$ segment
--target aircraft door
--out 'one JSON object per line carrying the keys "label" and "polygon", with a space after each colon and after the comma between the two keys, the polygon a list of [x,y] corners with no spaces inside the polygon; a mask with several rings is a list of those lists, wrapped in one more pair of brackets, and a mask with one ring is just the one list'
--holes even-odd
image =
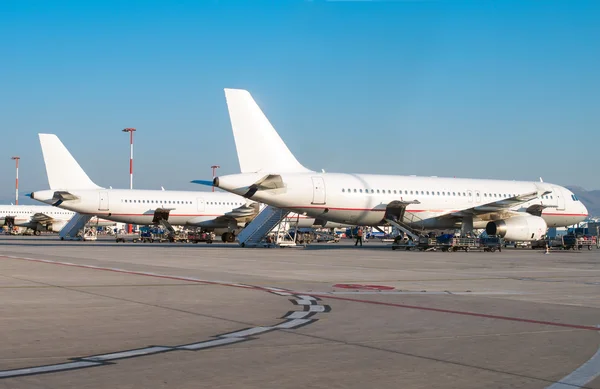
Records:
{"label": "aircraft door", "polygon": [[471,203],[473,202],[473,193],[470,189],[467,193],[468,195],[468,202]]}
{"label": "aircraft door", "polygon": [[475,192],[475,199],[476,203],[480,203],[481,202],[481,198],[480,191],[477,190],[473,192]]}
{"label": "aircraft door", "polygon": [[561,188],[555,187],[555,189],[556,193],[552,194],[557,197],[557,210],[565,210],[565,203],[566,199],[565,198],[566,194],[565,193]]}
{"label": "aircraft door", "polygon": [[205,210],[205,202],[203,198],[197,198],[197,211],[202,212],[206,211]]}
{"label": "aircraft door", "polygon": [[101,211],[108,211],[109,209],[109,199],[108,192],[104,191],[103,191],[99,193],[99,208],[97,208]]}
{"label": "aircraft door", "polygon": [[325,204],[326,202],[326,193],[324,179],[321,177],[312,177],[313,187],[313,199],[312,204]]}

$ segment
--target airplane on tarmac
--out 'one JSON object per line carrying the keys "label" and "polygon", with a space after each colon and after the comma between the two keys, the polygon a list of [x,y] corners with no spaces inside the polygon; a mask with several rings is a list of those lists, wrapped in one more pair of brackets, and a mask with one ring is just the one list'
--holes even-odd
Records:
{"label": "airplane on tarmac", "polygon": [[[223,192],[201,192],[164,190],[108,189],[95,185],[55,134],[39,134],[50,190],[36,191],[30,194],[31,198],[63,209],[67,209],[85,215],[95,215],[113,221],[132,224],[145,225],[157,224],[161,218],[173,225],[197,227],[220,234],[223,242],[234,242],[235,234],[258,214],[259,204],[253,201],[249,201],[237,195]],[[290,214],[290,223],[299,222],[299,226],[311,226],[315,221],[304,216],[295,218]]]}
{"label": "airplane on tarmac", "polygon": [[[46,231],[59,232],[69,221],[75,214],[75,212],[44,205],[0,205],[0,226],[7,226],[10,230],[14,227],[21,227],[31,229],[35,235],[40,235],[42,231]],[[102,226],[113,226],[115,222],[95,218],[91,220],[91,224]]]}
{"label": "airplane on tarmac", "polygon": [[311,171],[299,163],[280,137],[247,90],[224,89],[241,170],[241,174],[224,175],[214,179],[211,185],[250,199],[319,219],[354,225],[375,226],[398,223],[413,228],[440,229],[461,228],[466,232],[484,228],[489,235],[499,235],[508,240],[523,241],[536,240],[545,234],[548,227],[568,226],[583,221],[588,215],[587,209],[571,191],[561,186],[543,182],[531,182],[479,179],[444,178],[391,175],[331,173]]}

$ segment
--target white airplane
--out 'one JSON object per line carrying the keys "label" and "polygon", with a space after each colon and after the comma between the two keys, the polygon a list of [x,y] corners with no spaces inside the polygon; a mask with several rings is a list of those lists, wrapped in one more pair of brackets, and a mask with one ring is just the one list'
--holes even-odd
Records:
{"label": "white airplane", "polygon": [[[35,235],[40,235],[42,231],[46,231],[59,232],[69,221],[75,214],[75,212],[50,206],[38,205],[0,205],[0,226],[7,226],[10,230],[14,227],[21,227],[33,230]],[[101,226],[107,226],[114,225],[115,223],[100,219],[94,218],[89,223]]]}
{"label": "white airplane", "polygon": [[572,192],[562,186],[541,182],[530,182],[389,175],[330,173],[312,171],[300,164],[282,140],[249,93],[245,90],[225,89],[226,98],[241,170],[241,174],[226,175],[215,178],[212,185],[250,199],[319,219],[354,225],[377,226],[397,222],[415,228],[438,229],[461,228],[468,230],[485,228],[488,234],[502,236],[508,240],[525,241],[538,239],[545,234],[548,226],[569,226],[584,220],[588,214],[587,209]]}
{"label": "white airplane", "polygon": [[[232,243],[235,239],[235,233],[255,217],[259,209],[259,204],[253,201],[249,201],[237,195],[221,192],[195,192],[189,191],[108,189],[95,185],[55,134],[39,134],[50,190],[31,192],[30,197],[39,201],[86,215],[96,215],[106,219],[118,222],[143,225],[157,224],[160,218],[165,219],[172,225],[199,227],[205,230],[220,233],[223,241]],[[300,226],[312,226],[314,220],[302,216]],[[296,219],[290,215],[290,223],[294,223]]]}

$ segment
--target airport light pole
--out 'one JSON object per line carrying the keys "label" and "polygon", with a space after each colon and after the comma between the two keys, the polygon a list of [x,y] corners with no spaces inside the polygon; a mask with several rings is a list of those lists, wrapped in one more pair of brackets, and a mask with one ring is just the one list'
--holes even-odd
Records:
{"label": "airport light pole", "polygon": [[19,163],[20,157],[18,156],[15,156],[11,157],[11,159],[16,161],[16,184],[15,201],[15,205],[18,205],[18,190],[19,178],[18,180]]}
{"label": "airport light pole", "polygon": [[[220,166],[218,165],[213,165],[212,167],[211,165],[212,171],[213,180],[215,179],[216,175],[216,169],[220,168]],[[215,191],[215,187],[213,185],[212,190],[213,193]]]}
{"label": "airport light pole", "polygon": [[[133,189],[133,138],[134,132],[137,130],[134,128],[126,128],[121,131],[131,134],[130,135],[130,161],[129,165],[130,169],[130,190]],[[132,225],[128,223],[128,232],[131,233],[132,231]]]}

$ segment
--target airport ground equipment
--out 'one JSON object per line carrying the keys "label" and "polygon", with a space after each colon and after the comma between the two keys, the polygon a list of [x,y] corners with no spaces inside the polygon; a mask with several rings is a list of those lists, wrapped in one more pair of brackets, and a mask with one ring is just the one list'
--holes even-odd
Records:
{"label": "airport ground equipment", "polygon": [[589,236],[578,236],[574,234],[568,234],[563,237],[563,248],[566,250],[581,250],[586,247],[589,251],[592,247],[597,246],[597,238]]}
{"label": "airport ground equipment", "polygon": [[[289,212],[279,208],[271,206],[266,206],[238,235],[239,244],[243,247],[256,247],[260,245],[262,241],[266,238],[277,225],[281,225],[284,218],[288,216]],[[280,239],[280,235],[278,232],[274,244],[276,244]]]}
{"label": "airport ground equipment", "polygon": [[62,229],[59,233],[60,240],[78,240],[81,238],[81,234],[85,232],[84,231],[86,224],[91,220],[92,216],[90,215],[84,215],[76,213]]}
{"label": "airport ground equipment", "polygon": [[149,243],[158,242],[165,242],[169,241],[170,235],[163,230],[159,228],[154,228],[142,227],[140,230],[140,237],[142,242],[151,242]]}
{"label": "airport ground equipment", "polygon": [[480,247],[483,251],[490,252],[495,252],[497,249],[500,253],[502,251],[502,247],[504,243],[502,238],[497,236],[486,236],[488,237],[483,237],[479,238],[479,241]]}
{"label": "airport ground equipment", "polygon": [[413,250],[418,248],[418,245],[411,239],[409,239],[403,236],[400,235],[395,238],[393,243],[392,244],[392,250],[402,249],[408,251]]}
{"label": "airport ground equipment", "polygon": [[[420,202],[415,200],[410,202],[400,201],[394,201],[388,204],[385,212],[384,219],[386,222],[411,237],[413,241],[417,241],[421,235],[425,235],[423,220],[411,212],[406,212],[406,207],[410,204],[419,204]],[[419,226],[421,227],[414,227]]]}
{"label": "airport ground equipment", "polygon": [[116,238],[116,242],[123,242],[123,243],[127,242],[131,242],[136,243],[141,240],[140,234],[138,233],[117,233]]}
{"label": "airport ground equipment", "polygon": [[480,243],[478,238],[466,237],[453,237],[450,242],[450,246],[442,251],[454,252],[459,251],[463,251],[467,252],[473,249],[480,249]]}
{"label": "airport ground equipment", "polygon": [[212,244],[215,238],[215,237],[214,233],[210,232],[205,232],[193,231],[188,233],[187,240],[190,242],[194,243],[205,242],[208,244]]}
{"label": "airport ground equipment", "polygon": [[340,239],[339,235],[334,232],[322,232],[318,231],[314,233],[314,239],[316,242],[337,243],[341,240]]}

